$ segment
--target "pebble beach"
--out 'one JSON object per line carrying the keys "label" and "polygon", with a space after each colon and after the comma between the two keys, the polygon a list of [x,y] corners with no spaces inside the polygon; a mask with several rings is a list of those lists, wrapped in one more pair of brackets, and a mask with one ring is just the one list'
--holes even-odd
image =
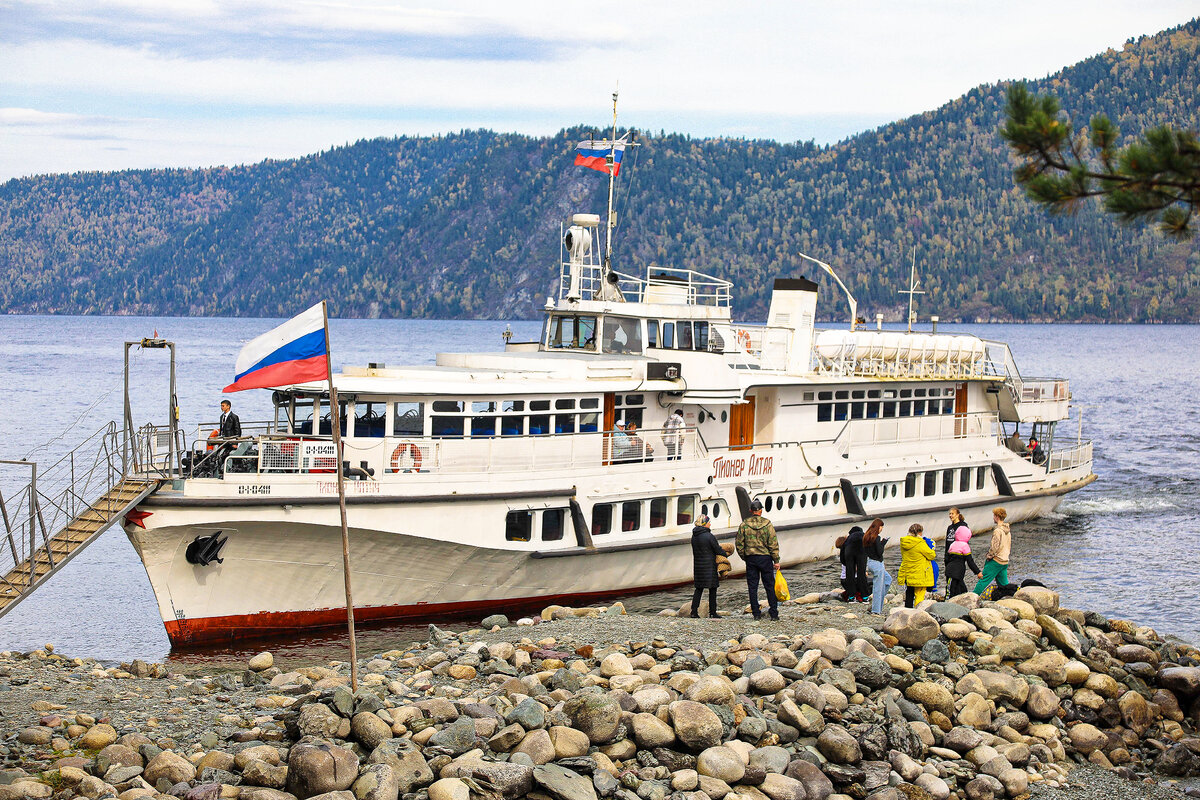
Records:
{"label": "pebble beach", "polygon": [[623,605],[576,609],[553,606],[515,623],[497,614],[475,629],[455,633],[430,626],[426,640],[360,659],[358,691],[351,690],[349,663],[337,661],[280,669],[270,651],[255,655],[242,669],[188,676],[142,660],[118,665],[56,653],[50,645],[29,653],[0,652],[0,798],[248,800],[698,800],[996,800],[1000,798],[1174,798],[1200,795],[1188,780],[1200,774],[1200,651],[1134,622],[1063,608],[1053,590],[1027,586],[1014,598],[984,603],[970,594],[907,609],[893,605],[883,615],[815,593],[784,603],[777,623],[736,613],[717,619],[692,619],[677,610],[629,614]]}

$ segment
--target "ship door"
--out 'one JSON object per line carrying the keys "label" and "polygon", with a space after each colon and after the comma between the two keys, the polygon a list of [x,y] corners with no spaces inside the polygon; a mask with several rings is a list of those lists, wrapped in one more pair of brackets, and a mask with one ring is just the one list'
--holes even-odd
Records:
{"label": "ship door", "polygon": [[955,414],[955,435],[961,437],[966,435],[967,419],[967,383],[960,382],[955,385],[954,416]]}
{"label": "ship door", "polygon": [[604,393],[603,404],[603,464],[607,466],[612,463],[612,432],[615,427],[615,393]]}
{"label": "ship door", "polygon": [[731,449],[750,449],[754,443],[755,405],[755,397],[749,395],[745,404],[735,404],[730,406],[729,439],[729,445]]}

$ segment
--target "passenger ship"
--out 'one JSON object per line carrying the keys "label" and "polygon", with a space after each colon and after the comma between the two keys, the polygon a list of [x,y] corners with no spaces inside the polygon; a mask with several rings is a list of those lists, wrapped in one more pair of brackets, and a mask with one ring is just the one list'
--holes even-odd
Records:
{"label": "passenger ship", "polygon": [[[573,605],[685,584],[691,581],[690,533],[698,515],[709,515],[717,538],[729,541],[756,498],[776,527],[784,566],[833,556],[835,537],[877,516],[894,542],[913,521],[940,538],[949,505],[960,508],[974,531],[988,530],[993,506],[1003,505],[1014,523],[1048,513],[1069,492],[1093,482],[1091,444],[1066,428],[1071,398],[1066,379],[1023,378],[1005,345],[966,335],[814,327],[818,285],[802,276],[776,279],[765,325],[731,320],[732,283],[688,269],[650,267],[637,276],[611,269],[612,224],[606,225],[607,256],[599,254],[600,216],[577,214],[566,223],[557,297],[548,301],[538,342],[506,342],[503,352],[439,354],[434,367],[348,366],[334,376],[341,411],[353,593],[357,620],[412,620],[532,610],[554,603]],[[341,535],[328,394],[324,383],[277,387],[274,420],[242,438],[207,477],[201,468],[150,496],[124,528],[147,569],[170,640],[180,645],[345,624]],[[1031,460],[1014,441],[1018,425],[1041,440],[1042,451]],[[683,427],[663,427],[678,410]],[[191,463],[205,461],[198,444]]]}

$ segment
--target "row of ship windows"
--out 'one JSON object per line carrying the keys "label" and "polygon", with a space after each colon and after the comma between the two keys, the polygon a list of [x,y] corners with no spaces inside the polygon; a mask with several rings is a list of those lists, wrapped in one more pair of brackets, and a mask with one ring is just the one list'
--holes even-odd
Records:
{"label": "row of ship windows", "polygon": [[937,495],[940,483],[940,494],[948,494],[954,492],[957,483],[957,491],[962,492],[970,491],[973,482],[975,490],[983,490],[986,485],[988,466],[981,466],[907,473],[904,493],[906,498],[917,497],[919,487],[923,496]]}
{"label": "row of ship windows", "polygon": [[794,509],[798,504],[801,509],[811,505],[814,509],[819,505],[824,506],[831,504],[837,505],[841,499],[840,490],[816,490],[809,493],[793,493],[785,495],[769,495],[764,498],[759,498],[763,503],[765,512],[769,513],[773,510],[780,511]]}
{"label": "row of ship windows", "polygon": [[867,401],[844,402],[838,401],[822,402],[817,405],[817,418],[818,422],[843,421],[850,419],[871,419],[950,414],[954,413],[954,399],[934,399],[933,400]]}
{"label": "row of ship windows", "polygon": [[[695,523],[697,506],[702,515],[711,515],[713,526],[718,525],[720,517],[728,515],[728,509],[720,499],[702,503],[698,495],[687,495],[673,498],[662,497],[597,504],[592,509],[591,531],[593,536],[613,533],[618,523],[620,532],[633,532],[644,528],[651,530],[665,528],[671,518],[678,527]],[[540,510],[519,510],[507,512],[505,540],[526,542],[531,540],[534,531],[540,529],[541,541],[560,541],[564,536],[567,508],[555,508]]]}

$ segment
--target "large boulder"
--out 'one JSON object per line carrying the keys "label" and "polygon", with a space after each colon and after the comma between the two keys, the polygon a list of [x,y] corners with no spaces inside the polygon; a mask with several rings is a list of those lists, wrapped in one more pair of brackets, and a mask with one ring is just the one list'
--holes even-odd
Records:
{"label": "large boulder", "polygon": [[768,773],[758,788],[764,794],[772,800],[808,800],[809,794],[803,783],[796,779],[777,773]]}
{"label": "large boulder", "polygon": [[1055,646],[1073,656],[1081,655],[1080,643],[1075,633],[1068,627],[1057,619],[1046,614],[1039,614],[1035,621],[1041,627],[1043,635]]}
{"label": "large boulder", "polygon": [[1024,661],[1034,657],[1037,653],[1037,645],[1034,639],[1027,635],[1016,630],[1003,631],[992,638],[992,643],[1001,659],[1007,661]]}
{"label": "large boulder", "polygon": [[1155,715],[1144,697],[1136,691],[1131,690],[1124,693],[1118,700],[1118,705],[1124,725],[1140,737],[1149,729],[1154,722]]}
{"label": "large boulder", "polygon": [[420,750],[407,739],[394,739],[383,742],[372,751],[368,758],[368,764],[385,764],[391,767],[397,783],[399,794],[406,794],[428,785],[434,780],[434,776]]}
{"label": "large boulder", "polygon": [[823,730],[825,723],[822,713],[806,703],[798,703],[789,699],[780,704],[777,712],[779,721],[796,729],[804,736],[816,736]]}
{"label": "large boulder", "polygon": [[684,691],[684,699],[700,703],[724,705],[731,704],[735,698],[735,694],[729,680],[723,676],[703,675]]}
{"label": "large boulder", "polygon": [[196,772],[195,768],[190,761],[171,751],[162,751],[156,755],[147,763],[142,775],[143,779],[152,785],[156,784],[160,778],[166,778],[173,784],[190,781],[195,778]]}
{"label": "large boulder", "polygon": [[954,695],[942,685],[927,681],[912,683],[904,692],[906,698],[920,704],[930,711],[937,711],[952,718],[955,713]]}
{"label": "large boulder", "polygon": [[354,738],[363,746],[366,751],[371,751],[382,742],[393,737],[391,726],[374,713],[368,712],[361,712],[354,715],[351,721],[351,732]]}
{"label": "large boulder", "polygon": [[1200,694],[1200,667],[1171,667],[1161,671],[1158,675],[1158,684],[1162,687],[1171,691],[1185,698],[1190,698]]}
{"label": "large boulder", "polygon": [[1032,606],[1038,615],[1055,615],[1059,609],[1059,593],[1044,587],[1029,586],[1018,588],[1014,598],[1025,602]]}
{"label": "large boulder", "polygon": [[359,758],[352,751],[327,742],[315,742],[294,745],[289,752],[287,789],[301,800],[324,793],[349,789],[358,775]]}
{"label": "large boulder", "polygon": [[597,795],[592,781],[588,778],[556,764],[550,764],[535,768],[533,774],[533,780],[552,797],[558,800],[597,800]]}
{"label": "large boulder", "polygon": [[847,652],[847,639],[844,632],[835,628],[831,628],[813,633],[808,637],[807,644],[808,649],[819,649],[824,657],[833,662],[839,662],[844,658]]}
{"label": "large boulder", "polygon": [[852,673],[856,681],[874,689],[879,689],[888,685],[892,676],[892,668],[888,663],[880,658],[870,656],[860,652],[850,652],[842,661],[840,666]]}
{"label": "large boulder", "polygon": [[672,727],[653,714],[649,713],[638,713],[633,715],[631,724],[633,736],[639,747],[643,749],[650,749],[669,746],[675,741],[675,732]]}
{"label": "large boulder", "polygon": [[839,725],[827,725],[817,739],[817,747],[826,758],[838,764],[855,764],[862,760],[862,752],[859,743],[845,728]]}
{"label": "large boulder", "polygon": [[526,765],[506,762],[480,762],[470,761],[465,763],[452,763],[445,768],[443,773],[450,777],[469,778],[486,784],[496,791],[505,800],[513,800],[524,797],[532,790],[534,768]]}
{"label": "large boulder", "polygon": [[610,742],[616,736],[620,723],[621,707],[615,699],[607,694],[591,693],[578,694],[563,705],[563,712],[571,722],[571,727],[583,732],[593,744],[604,744]]}
{"label": "large boulder", "polygon": [[700,750],[720,744],[723,732],[723,726],[718,715],[706,706],[692,701],[683,700],[671,703],[668,708],[674,730],[677,737],[684,745],[694,750]]}
{"label": "large boulder", "polygon": [[807,796],[806,800],[826,800],[833,793],[834,787],[832,782],[819,767],[803,759],[798,759],[790,762],[784,774],[799,781],[804,786]]}
{"label": "large boulder", "polygon": [[717,746],[705,749],[698,755],[696,768],[698,773],[719,779],[729,784],[734,784],[741,781],[746,771],[746,766],[738,752],[729,747],[723,746]]}
{"label": "large boulder", "polygon": [[435,733],[428,741],[428,745],[444,748],[453,755],[457,756],[474,748],[476,743],[476,732],[474,720],[468,717],[461,717]]}
{"label": "large boulder", "polygon": [[372,764],[365,767],[352,786],[352,790],[357,800],[397,800],[399,793],[399,786],[393,769],[388,764]]}
{"label": "large boulder", "polygon": [[302,736],[307,736],[319,738],[331,738],[336,736],[343,719],[327,706],[316,701],[305,705],[301,708],[296,724]]}
{"label": "large boulder", "polygon": [[1056,693],[1047,686],[1030,686],[1029,695],[1024,707],[1032,718],[1044,720],[1048,719],[1056,714],[1060,705],[1060,699]]}
{"label": "large boulder", "polygon": [[894,637],[904,646],[910,648],[919,648],[928,641],[937,637],[941,631],[938,622],[927,612],[915,609],[897,608],[890,613],[884,624],[884,632]]}
{"label": "large boulder", "polygon": [[1067,736],[1073,747],[1082,754],[1088,755],[1104,746],[1108,740],[1107,734],[1089,723],[1081,723],[1069,729]]}
{"label": "large boulder", "polygon": [[1017,665],[1018,672],[1039,677],[1051,687],[1056,687],[1066,682],[1066,665],[1069,661],[1062,652],[1055,650],[1047,650]]}

